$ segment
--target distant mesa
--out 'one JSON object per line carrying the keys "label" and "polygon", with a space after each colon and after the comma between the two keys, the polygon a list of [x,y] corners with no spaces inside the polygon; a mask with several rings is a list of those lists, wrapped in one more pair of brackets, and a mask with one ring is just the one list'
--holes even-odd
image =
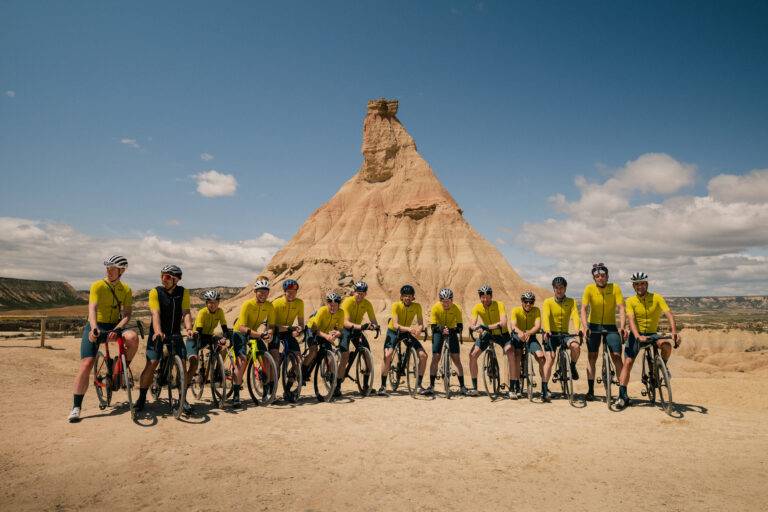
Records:
{"label": "distant mesa", "polygon": [[45,308],[87,304],[87,297],[84,297],[68,283],[57,281],[35,280],[0,277],[0,310]]}

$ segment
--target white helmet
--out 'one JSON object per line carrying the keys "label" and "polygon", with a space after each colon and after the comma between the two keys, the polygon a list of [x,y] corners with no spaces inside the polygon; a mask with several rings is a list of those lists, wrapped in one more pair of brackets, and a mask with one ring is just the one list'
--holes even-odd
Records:
{"label": "white helmet", "polygon": [[521,300],[524,301],[535,301],[535,295],[534,293],[530,291],[525,291],[521,296]]}
{"label": "white helmet", "polygon": [[104,266],[109,267],[117,267],[123,269],[128,268],[128,260],[124,256],[120,255],[112,255],[103,261]]}
{"label": "white helmet", "polygon": [[217,290],[213,289],[209,290],[207,290],[202,296],[202,298],[206,301],[215,301],[220,299],[220,294]]}
{"label": "white helmet", "polygon": [[331,302],[335,302],[340,303],[341,301],[341,296],[334,292],[329,292],[326,296],[326,301]]}
{"label": "white helmet", "polygon": [[647,282],[648,280],[648,275],[643,272],[637,272],[631,275],[631,282],[635,283],[636,282]]}
{"label": "white helmet", "polygon": [[439,298],[442,300],[452,299],[453,297],[453,292],[450,288],[444,288],[439,291]]}
{"label": "white helmet", "polygon": [[182,269],[176,265],[170,264],[164,266],[161,270],[161,274],[169,274],[180,279],[181,279],[182,275]]}
{"label": "white helmet", "polygon": [[253,285],[254,290],[265,289],[269,290],[270,286],[269,281],[266,279],[260,279],[255,281],[254,286]]}

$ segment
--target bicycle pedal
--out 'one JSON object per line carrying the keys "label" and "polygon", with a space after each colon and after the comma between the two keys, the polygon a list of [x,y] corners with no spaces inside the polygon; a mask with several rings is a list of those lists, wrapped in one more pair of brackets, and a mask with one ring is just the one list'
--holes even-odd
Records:
{"label": "bicycle pedal", "polygon": [[647,391],[645,390],[641,390],[641,395],[643,396],[647,396]]}

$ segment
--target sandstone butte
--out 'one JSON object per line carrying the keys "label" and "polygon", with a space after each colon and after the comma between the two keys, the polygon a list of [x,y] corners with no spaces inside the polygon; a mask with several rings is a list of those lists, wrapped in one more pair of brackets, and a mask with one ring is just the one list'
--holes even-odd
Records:
{"label": "sandstone butte", "polygon": [[[281,282],[290,277],[300,282],[299,297],[304,300],[306,316],[323,304],[322,299],[328,291],[335,290],[343,296],[350,292],[353,281],[364,280],[369,284],[368,299],[372,302],[381,322],[387,319],[391,302],[399,300],[399,288],[406,283],[412,284],[427,316],[429,307],[436,301],[439,288],[450,287],[466,316],[477,301],[477,288],[486,282],[494,288],[494,298],[504,301],[508,309],[519,304],[519,295],[526,290],[536,291],[538,302],[544,291],[524,281],[494,246],[477,233],[465,219],[458,205],[417,151],[415,142],[397,117],[398,100],[369,100],[363,128],[363,163],[357,173],[345,183],[329,201],[314,211],[291,240],[274,256],[263,272],[272,284],[271,300],[282,294]],[[236,316],[243,302],[253,296],[252,283],[223,305],[228,317]]]}

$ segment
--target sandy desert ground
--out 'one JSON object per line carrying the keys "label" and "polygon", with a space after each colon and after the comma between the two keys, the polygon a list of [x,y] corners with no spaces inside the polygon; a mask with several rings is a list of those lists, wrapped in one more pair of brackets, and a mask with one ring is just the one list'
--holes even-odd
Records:
{"label": "sandy desert ground", "polygon": [[[150,419],[136,425],[123,408],[99,411],[92,388],[86,396],[83,421],[76,425],[65,422],[71,405],[71,386],[79,355],[76,338],[50,339],[51,350],[37,349],[35,340],[0,339],[0,457],[0,510],[63,510],[86,509],[139,510],[277,510],[511,510],[765,510],[768,483],[768,335],[690,331],[671,365],[677,410],[674,418],[645,403],[635,377],[630,393],[637,405],[622,412],[611,412],[599,401],[576,409],[561,399],[549,404],[504,400],[493,403],[487,398],[413,399],[405,395],[362,398],[350,393],[333,404],[318,404],[308,396],[296,405],[253,406],[241,411],[213,409],[207,401],[197,406],[198,415],[182,422],[167,416],[162,406],[150,406]],[[587,389],[583,376],[576,391]]]}

